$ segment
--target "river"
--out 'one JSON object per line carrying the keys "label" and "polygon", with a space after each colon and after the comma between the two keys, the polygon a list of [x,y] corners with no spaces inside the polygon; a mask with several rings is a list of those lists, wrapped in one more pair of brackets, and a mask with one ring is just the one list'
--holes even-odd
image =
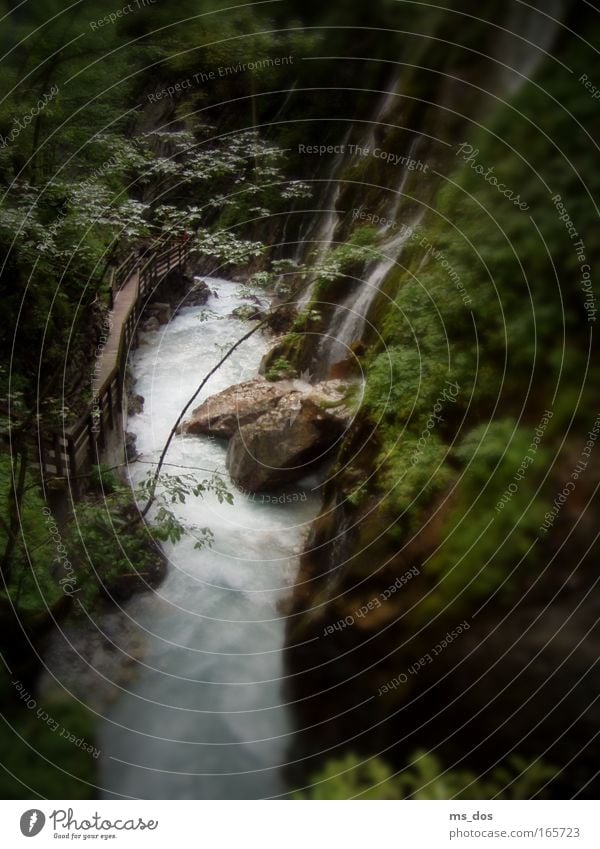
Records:
{"label": "river", "polygon": [[[306,501],[272,505],[236,492],[233,505],[219,504],[214,494],[189,498],[175,510],[188,531],[179,543],[164,545],[170,563],[167,577],[155,592],[136,597],[123,610],[141,633],[143,649],[131,683],[123,690],[100,727],[99,744],[101,751],[99,783],[106,798],[252,799],[272,797],[286,792],[283,770],[293,728],[282,694],[284,626],[281,604],[293,584],[304,537],[319,507],[319,499],[309,492]],[[188,307],[159,331],[145,335],[132,357],[135,391],[145,398],[144,412],[129,419],[128,429],[136,434],[140,459],[129,468],[134,482],[151,470],[177,415],[202,378],[228,346],[248,330],[248,324],[230,316],[233,309],[248,301],[248,290],[226,280],[208,278],[213,294],[205,308]],[[209,478],[211,469],[225,473],[225,445],[209,438],[177,437],[168,452],[166,472]],[[248,340],[212,378],[198,400],[255,375],[269,342],[259,332]],[[214,534],[212,547],[198,550],[193,546],[204,526]]]}

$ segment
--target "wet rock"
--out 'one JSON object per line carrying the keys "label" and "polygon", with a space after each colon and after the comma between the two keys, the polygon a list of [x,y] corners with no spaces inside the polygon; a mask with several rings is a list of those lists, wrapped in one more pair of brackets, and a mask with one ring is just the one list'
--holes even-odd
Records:
{"label": "wet rock", "polygon": [[361,374],[360,362],[354,358],[350,357],[346,359],[336,362],[330,367],[329,373],[329,377],[333,379],[347,379]]}
{"label": "wet rock", "polygon": [[271,382],[262,377],[257,378],[231,387],[213,396],[193,411],[192,418],[179,428],[179,432],[198,435],[212,435],[222,438],[231,438],[240,427],[251,422],[268,411],[283,395],[290,391],[291,385],[289,381]]}
{"label": "wet rock", "polygon": [[140,329],[144,332],[148,333],[157,331],[160,327],[160,323],[156,317],[152,316],[141,324]]}
{"label": "wet rock", "polygon": [[202,306],[206,304],[211,295],[211,289],[205,281],[201,279],[195,279],[184,298],[182,305],[183,307],[196,306]]}
{"label": "wet rock", "polygon": [[170,320],[173,313],[171,306],[168,303],[156,302],[148,306],[147,311],[148,315],[157,319],[160,325],[167,324]]}
{"label": "wet rock", "polygon": [[259,320],[264,320],[266,313],[258,307],[251,304],[244,304],[232,310],[231,317],[246,321]]}
{"label": "wet rock", "polygon": [[227,466],[234,482],[242,489],[254,492],[268,491],[304,477],[324,461],[351,420],[352,410],[347,402],[348,384],[337,381],[327,381],[314,386],[302,380],[284,380],[271,382],[260,378],[232,387],[210,398],[194,411],[192,418],[180,428],[180,432],[190,434],[206,434],[230,439],[227,457]]}
{"label": "wet rock", "polygon": [[[211,290],[205,281],[199,276],[195,276],[188,266],[183,269],[178,267],[169,272],[153,292],[154,301],[147,309],[147,314],[151,314],[152,310],[158,306],[165,319],[162,323],[170,320],[180,309],[192,306],[205,305],[211,294]],[[167,306],[170,311],[167,317]]]}
{"label": "wet rock", "polygon": [[254,492],[266,491],[300,479],[308,474],[315,465],[325,460],[330,450],[343,432],[343,427],[339,419],[320,407],[313,398],[296,391],[283,396],[274,408],[254,421],[240,428],[230,441],[227,456],[227,466],[233,481],[242,489]]}
{"label": "wet rock", "polygon": [[268,326],[273,332],[279,334],[286,333],[292,326],[297,317],[297,308],[293,305],[286,306],[280,305],[277,309],[273,309],[269,315],[269,319]]}
{"label": "wet rock", "polygon": [[139,456],[136,445],[137,437],[134,433],[127,431],[125,434],[125,450],[126,458],[128,462],[134,462]]}
{"label": "wet rock", "polygon": [[131,392],[128,396],[127,405],[128,408],[127,411],[129,415],[137,415],[143,412],[144,403],[145,401],[144,397],[136,393]]}

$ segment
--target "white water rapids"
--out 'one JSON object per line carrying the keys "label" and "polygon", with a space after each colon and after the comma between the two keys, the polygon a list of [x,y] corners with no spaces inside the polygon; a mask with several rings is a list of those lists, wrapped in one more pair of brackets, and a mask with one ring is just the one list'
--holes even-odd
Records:
{"label": "white water rapids", "polygon": [[[263,798],[286,792],[282,773],[292,729],[282,690],[283,675],[284,619],[278,608],[294,580],[305,531],[318,510],[318,499],[273,505],[235,492],[235,505],[219,504],[214,494],[189,498],[175,509],[188,532],[178,544],[164,546],[170,562],[167,577],[156,591],[136,598],[124,608],[144,635],[144,648],[136,676],[114,705],[100,733],[101,763],[100,784],[108,795],[143,798]],[[127,427],[137,435],[137,447],[143,461],[155,461],[178,414],[206,372],[219,360],[222,351],[249,329],[247,324],[230,316],[232,310],[244,302],[239,285],[223,280],[207,279],[215,293],[206,307],[214,314],[207,321],[199,321],[200,308],[187,308],[161,331],[147,335],[132,358],[136,392],[146,398],[143,413],[130,419]],[[208,478],[212,469],[224,471],[225,445],[207,438],[177,437],[168,452],[166,472]],[[211,380],[198,400],[255,375],[268,341],[258,333],[241,346]],[[209,526],[215,537],[211,549],[195,550],[196,530]],[[131,466],[131,478],[138,480],[153,467],[138,461]]]}

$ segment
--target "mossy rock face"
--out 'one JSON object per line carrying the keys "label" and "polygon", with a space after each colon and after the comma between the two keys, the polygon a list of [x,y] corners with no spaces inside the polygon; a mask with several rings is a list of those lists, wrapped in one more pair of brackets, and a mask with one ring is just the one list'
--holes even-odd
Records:
{"label": "mossy rock face", "polygon": [[[295,701],[301,720],[308,721],[310,715],[328,715],[334,710],[339,720],[335,729],[329,727],[326,735],[331,745],[358,728],[373,728],[373,716],[384,719],[385,713],[406,705],[414,693],[416,684],[413,680],[401,688],[389,690],[390,698],[379,700],[378,691],[400,672],[417,662],[439,638],[439,621],[434,629],[422,628],[418,638],[406,614],[423,593],[426,579],[415,563],[410,548],[399,557],[398,547],[385,532],[386,522],[376,509],[369,514],[367,504],[365,514],[328,504],[315,523],[302,564],[298,585],[302,590],[295,593],[288,623],[286,661],[288,670],[294,674],[286,682],[287,694]],[[376,699],[370,706],[368,717],[354,711],[357,692]],[[380,738],[381,728],[363,733],[365,745],[375,744]],[[316,734],[310,742],[317,748],[324,742],[323,734]],[[315,664],[314,647],[319,644],[319,663]],[[379,537],[377,555],[373,553],[373,541]],[[404,645],[403,649],[390,652],[390,647]],[[372,546],[360,554],[364,545]],[[374,665],[373,657],[381,659]]]}
{"label": "mossy rock face", "polygon": [[166,574],[167,562],[156,537],[152,536],[149,527],[139,518],[139,509],[130,490],[120,487],[116,493],[99,498],[91,496],[76,505],[77,521],[73,518],[65,533],[65,538],[74,568],[74,577],[69,588],[73,597],[89,608],[127,601],[134,593],[150,591],[161,583]]}
{"label": "mossy rock face", "polygon": [[318,280],[315,289],[314,295],[311,302],[311,308],[321,310],[329,307],[332,302],[335,305],[342,303],[348,297],[350,293],[360,285],[363,263],[357,262],[353,268],[354,274],[351,273],[351,269],[348,270],[348,274],[339,276],[338,278],[333,280],[323,279]]}
{"label": "mossy rock face", "polygon": [[298,376],[304,361],[303,350],[305,343],[301,335],[289,333],[276,343],[267,353],[261,362],[259,373],[272,381]]}
{"label": "mossy rock face", "polygon": [[266,370],[265,375],[268,381],[277,381],[291,379],[298,377],[298,371],[290,361],[289,359],[280,356],[273,360]]}
{"label": "mossy rock face", "polygon": [[[393,109],[384,123],[406,126],[450,145],[422,143],[415,155],[449,178],[443,188],[434,174],[409,178],[395,224],[412,219],[419,203],[433,207],[420,223],[419,232],[433,248],[427,254],[417,242],[406,243],[397,265],[386,278],[368,316],[379,332],[365,335],[366,401],[356,427],[377,422],[377,452],[351,459],[356,442],[349,435],[338,459],[336,480],[328,493],[334,503],[353,502],[318,520],[318,552],[310,550],[303,568],[307,578],[293,631],[294,640],[310,640],[310,651],[291,646],[290,671],[298,676],[295,697],[312,698],[312,715],[329,716],[356,702],[356,692],[372,694],[395,677],[406,676],[405,686],[395,686],[371,708],[385,717],[388,743],[418,726],[432,742],[443,738],[478,707],[472,730],[487,756],[532,733],[531,753],[561,737],[560,717],[536,715],[536,686],[553,696],[544,676],[561,666],[562,659],[546,639],[567,608],[596,579],[593,564],[584,552],[593,541],[580,520],[597,479],[593,462],[587,463],[588,484],[578,486],[546,537],[540,532],[547,511],[578,462],[566,436],[573,411],[578,434],[589,432],[596,400],[589,381],[583,406],[573,393],[585,372],[590,319],[584,312],[576,253],[547,191],[560,193],[586,242],[586,261],[598,262],[597,220],[593,205],[567,161],[576,162],[587,188],[597,197],[600,178],[592,147],[576,132],[565,110],[544,108],[548,92],[570,107],[578,122],[591,131],[597,106],[583,86],[564,82],[558,61],[540,66],[535,84],[524,85],[509,106],[483,114],[479,97],[470,98],[485,60],[463,63],[460,46],[450,48],[432,39],[418,59],[433,69],[406,75],[401,108]],[[368,155],[351,160],[344,171],[339,208],[384,214],[397,171]],[[499,178],[527,199],[553,260],[531,230],[531,221],[473,169],[461,162],[456,151],[464,137],[476,149],[483,168],[494,165]],[[550,400],[544,388],[560,377],[560,388],[544,440],[560,471],[551,481],[542,482],[553,461],[539,447],[530,471],[519,475],[518,491],[502,502]],[[556,55],[578,74],[587,72],[574,41],[560,40]],[[392,127],[376,132],[376,145],[403,153],[408,135]],[[567,538],[570,551],[583,558],[580,586],[569,591],[564,584],[571,564],[563,549]],[[372,600],[413,567],[419,572],[381,607]],[[594,700],[585,683],[570,703],[569,717],[579,722],[583,707]],[[581,656],[565,672],[559,691],[567,693],[585,666]],[[460,41],[477,49],[479,24],[469,18]],[[599,606],[595,595],[573,629],[581,635]],[[445,378],[461,388],[456,400],[437,401]],[[349,214],[335,235],[348,244],[356,227]],[[545,657],[528,682],[520,673],[540,651]],[[445,84],[439,70],[453,72],[465,82]],[[566,764],[576,747],[564,741],[559,755]],[[441,420],[431,429],[426,424],[438,403]],[[557,609],[537,617],[558,591]],[[502,636],[517,643],[514,653],[501,649]],[[421,437],[430,447],[411,463]],[[464,620],[469,622],[457,638],[446,638]],[[549,284],[559,271],[560,293]],[[311,662],[320,667],[308,684]],[[314,710],[320,688],[328,693]],[[502,13],[485,4],[495,21]],[[393,368],[392,393],[385,378]],[[578,726],[578,742],[588,733]],[[499,698],[489,706],[491,691]]]}
{"label": "mossy rock face", "polygon": [[290,331],[297,316],[297,312],[295,306],[287,305],[277,305],[267,317],[267,327],[274,333],[278,334]]}

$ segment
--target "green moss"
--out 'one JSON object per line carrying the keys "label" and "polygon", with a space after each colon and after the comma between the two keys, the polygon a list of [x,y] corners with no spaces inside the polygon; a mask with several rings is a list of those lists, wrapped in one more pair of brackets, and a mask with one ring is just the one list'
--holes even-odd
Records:
{"label": "green moss", "polygon": [[315,325],[321,322],[322,316],[321,311],[313,309],[309,306],[298,315],[292,326],[292,332],[296,333],[300,333],[308,330],[312,330]]}
{"label": "green moss", "polygon": [[293,378],[297,376],[297,371],[290,361],[283,357],[278,357],[267,370],[265,375],[268,380],[273,381]]}
{"label": "green moss", "polygon": [[514,601],[520,585],[534,579],[541,565],[539,549],[534,543],[546,509],[546,500],[537,491],[550,459],[549,451],[532,442],[532,433],[524,428],[515,427],[514,421],[506,420],[480,426],[469,432],[453,453],[464,469],[455,504],[446,517],[441,535],[442,542],[426,565],[426,573],[435,583],[435,588],[420,606],[419,617],[426,617],[438,613],[451,601],[453,614],[471,610],[478,599],[485,599],[498,592],[496,603]]}
{"label": "green moss", "polygon": [[315,288],[315,299],[326,296],[331,297],[332,291],[332,286],[344,277],[355,278],[360,277],[361,270],[366,262],[379,258],[381,255],[376,246],[379,240],[377,229],[371,226],[360,226],[353,230],[347,241],[333,248],[319,265],[315,267],[314,271],[317,277],[317,284]]}

